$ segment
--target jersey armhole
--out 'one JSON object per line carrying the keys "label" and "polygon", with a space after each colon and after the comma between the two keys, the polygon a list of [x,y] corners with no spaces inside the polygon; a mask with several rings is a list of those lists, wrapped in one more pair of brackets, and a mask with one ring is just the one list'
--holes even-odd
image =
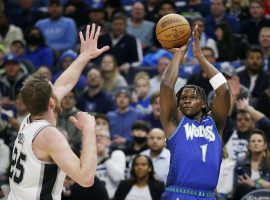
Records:
{"label": "jersey armhole", "polygon": [[45,128],[49,126],[51,126],[51,124],[47,124],[39,128],[33,136],[31,143],[30,152],[31,153],[34,160],[39,163],[46,164],[55,164],[53,163],[47,162],[39,160],[34,153],[33,148],[33,141],[40,132]]}
{"label": "jersey armhole", "polygon": [[168,139],[167,137],[167,141],[170,141],[175,135],[181,126],[185,117],[184,114],[179,124],[176,129],[171,135]]}
{"label": "jersey armhole", "polygon": [[219,130],[218,130],[214,120],[215,119],[211,118],[213,117],[208,115],[207,117],[212,121],[214,126],[217,131],[218,135],[217,133],[219,140],[220,138],[221,143],[223,144],[222,140],[221,135],[219,132]]}

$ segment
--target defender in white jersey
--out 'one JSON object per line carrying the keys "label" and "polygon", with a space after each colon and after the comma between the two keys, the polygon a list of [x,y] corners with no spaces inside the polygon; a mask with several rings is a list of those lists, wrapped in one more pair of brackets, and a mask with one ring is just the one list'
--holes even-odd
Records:
{"label": "defender in white jersey", "polygon": [[71,91],[77,82],[81,73],[85,66],[91,59],[95,58],[105,51],[109,49],[108,45],[98,50],[97,42],[100,31],[100,27],[96,28],[95,24],[92,24],[91,33],[89,24],[87,27],[85,39],[80,31],[81,48],[81,52],[77,59],[72,63],[58,79],[54,86],[40,73],[35,73],[26,80],[21,90],[22,99],[30,114],[23,120],[14,145],[9,179],[11,191],[7,200],[57,200],[61,199],[61,193],[63,186],[64,179],[66,174],[83,187],[88,187],[92,185],[94,180],[97,162],[95,127],[95,121],[94,117],[84,112],[79,112],[75,117],[71,117],[71,122],[82,131],[82,147],[80,159],[77,157],[70,147],[65,137],[56,127],[56,121],[57,115],[61,110],[59,102],[63,99],[63,97]]}

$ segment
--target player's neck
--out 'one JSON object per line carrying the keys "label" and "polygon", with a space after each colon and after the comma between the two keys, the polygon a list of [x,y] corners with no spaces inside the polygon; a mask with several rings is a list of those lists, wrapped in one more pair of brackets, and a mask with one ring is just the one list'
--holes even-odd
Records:
{"label": "player's neck", "polygon": [[31,121],[41,120],[45,120],[49,122],[51,125],[56,126],[56,117],[54,113],[52,112],[47,111],[47,112],[44,113],[40,115],[31,115]]}

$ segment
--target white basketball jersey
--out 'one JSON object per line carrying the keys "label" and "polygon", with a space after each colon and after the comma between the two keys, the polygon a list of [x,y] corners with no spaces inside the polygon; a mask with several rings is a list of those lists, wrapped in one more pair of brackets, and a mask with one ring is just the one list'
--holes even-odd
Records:
{"label": "white basketball jersey", "polygon": [[40,132],[44,128],[51,125],[50,123],[44,120],[38,120],[30,123],[30,116],[27,116],[23,121],[20,127],[17,138],[16,138],[13,150],[11,164],[10,174],[9,178],[11,190],[8,199],[9,200],[60,200],[63,187],[63,183],[65,178],[64,172],[60,170],[56,164],[44,162],[37,159],[32,149],[32,141]]}

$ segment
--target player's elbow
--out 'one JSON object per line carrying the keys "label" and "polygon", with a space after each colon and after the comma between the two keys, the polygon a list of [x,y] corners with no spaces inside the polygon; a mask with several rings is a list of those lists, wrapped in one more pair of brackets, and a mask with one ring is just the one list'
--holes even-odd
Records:
{"label": "player's elbow", "polygon": [[91,187],[94,183],[94,177],[90,176],[92,177],[86,176],[88,177],[84,177],[80,182],[81,183],[77,183],[81,186],[84,187]]}

